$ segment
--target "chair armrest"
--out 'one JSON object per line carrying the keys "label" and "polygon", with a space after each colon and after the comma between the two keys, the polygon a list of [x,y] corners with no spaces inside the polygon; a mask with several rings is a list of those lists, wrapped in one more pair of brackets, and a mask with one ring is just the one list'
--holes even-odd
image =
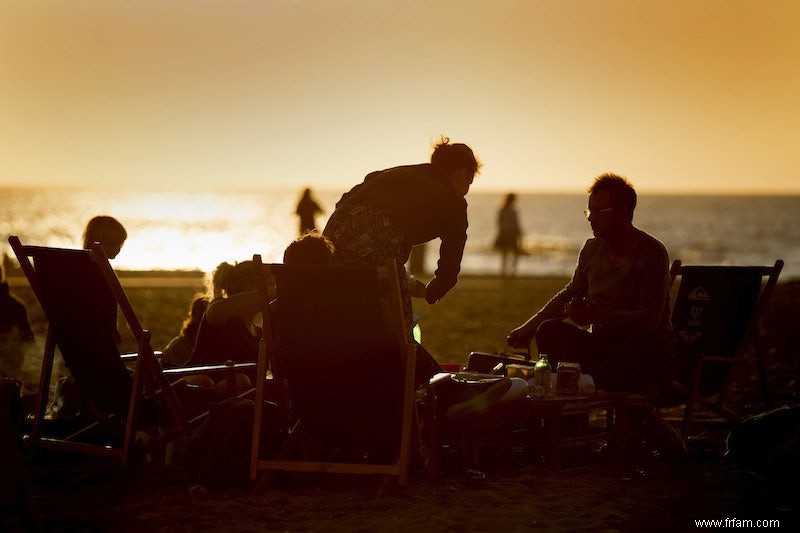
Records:
{"label": "chair armrest", "polygon": [[171,368],[162,370],[165,376],[179,377],[183,376],[201,374],[215,374],[224,373],[232,371],[245,373],[254,372],[257,366],[256,362],[248,362],[244,363],[240,363],[196,366]]}
{"label": "chair armrest", "polygon": [[[138,352],[132,352],[130,353],[126,353],[120,354],[120,358],[121,358],[123,362],[135,361],[139,356]],[[161,355],[162,355],[162,351],[153,351],[155,356],[160,359]]]}

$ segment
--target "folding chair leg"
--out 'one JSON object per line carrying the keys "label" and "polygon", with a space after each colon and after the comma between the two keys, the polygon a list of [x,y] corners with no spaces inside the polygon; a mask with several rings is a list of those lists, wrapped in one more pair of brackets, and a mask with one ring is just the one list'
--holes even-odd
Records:
{"label": "folding chair leg", "polygon": [[436,420],[437,400],[435,393],[431,390],[427,390],[426,397],[423,405],[424,413],[422,427],[425,433],[424,445],[427,453],[426,462],[426,470],[428,477],[435,478],[440,476],[439,451],[438,421]]}
{"label": "folding chair leg", "polygon": [[755,334],[753,340],[753,347],[759,375],[761,390],[766,408],[768,409],[772,408],[772,403],[769,394],[765,363],[764,363],[760,347],[760,338],[758,334]]}
{"label": "folding chair leg", "polygon": [[701,374],[703,365],[702,361],[698,361],[695,366],[691,381],[691,385],[687,397],[684,412],[681,436],[685,442],[687,441],[689,434],[690,427],[693,415],[693,411],[698,393]]}
{"label": "folding chair leg", "polygon": [[35,446],[39,442],[41,430],[41,424],[44,419],[50,384],[52,377],[52,373],[55,348],[55,340],[51,329],[48,327],[39,384],[39,388],[36,395],[34,416],[31,434],[31,439]]}
{"label": "folding chair leg", "polygon": [[[293,436],[297,435],[297,430],[300,425],[298,421],[283,441],[277,455],[278,459],[284,459],[288,458],[291,450],[294,445],[294,440]],[[253,496],[260,494],[270,483],[274,477],[274,471],[270,470],[265,470],[258,479],[249,494]]]}
{"label": "folding chair leg", "polygon": [[273,472],[269,470],[263,472],[250,492],[250,496],[256,496],[262,493],[265,489],[271,482],[273,478]]}

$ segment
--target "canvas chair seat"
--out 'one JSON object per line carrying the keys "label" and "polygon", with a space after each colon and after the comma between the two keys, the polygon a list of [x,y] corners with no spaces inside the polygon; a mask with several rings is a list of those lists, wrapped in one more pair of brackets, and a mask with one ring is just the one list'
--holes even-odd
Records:
{"label": "canvas chair seat", "polygon": [[769,407],[768,380],[759,344],[759,324],[783,266],[783,260],[778,260],[771,266],[686,266],[676,259],[670,268],[673,284],[679,280],[672,316],[672,323],[676,338],[674,369],[672,377],[658,401],[660,406],[684,404],[681,433],[684,440],[688,438],[696,407],[701,405],[727,421],[738,423],[743,417],[725,404],[732,383],[733,373],[751,353],[755,360],[764,402]]}
{"label": "canvas chair seat", "polygon": [[[290,265],[263,265],[257,254],[253,261],[262,267],[268,276],[257,276],[257,286],[262,299],[263,333],[259,354],[257,376],[262,377],[271,371],[273,380],[257,379],[251,469],[251,477],[254,481],[261,471],[262,479],[255,490],[260,490],[274,471],[379,474],[396,477],[400,484],[407,484],[409,456],[417,432],[414,408],[414,377],[416,354],[403,318],[396,265],[392,262],[383,267],[373,268]],[[270,401],[285,416],[288,438],[278,457],[259,456],[264,405]],[[265,278],[274,277],[277,301],[270,304]],[[278,397],[268,398],[269,386],[278,391]]]}

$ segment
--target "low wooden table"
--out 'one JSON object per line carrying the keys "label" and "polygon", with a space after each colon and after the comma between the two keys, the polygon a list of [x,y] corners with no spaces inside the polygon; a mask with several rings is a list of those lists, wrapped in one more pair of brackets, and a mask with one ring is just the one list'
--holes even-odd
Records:
{"label": "low wooden table", "polygon": [[[574,396],[555,396],[548,398],[531,398],[524,402],[529,420],[531,438],[536,439],[544,433],[544,452],[550,468],[557,470],[562,470],[562,450],[571,447],[584,447],[588,451],[588,447],[594,442],[608,442],[616,455],[621,458],[627,456],[628,442],[629,408],[628,395],[624,393],[598,392]],[[593,413],[603,412],[604,425],[599,427],[590,425]]]}
{"label": "low wooden table", "polygon": [[[524,394],[515,399],[488,406],[485,410],[478,410],[470,416],[452,420],[439,416],[435,388],[425,390],[425,442],[431,452],[427,471],[433,475],[439,475],[438,453],[440,445],[445,441],[457,446],[464,460],[474,467],[480,467],[480,450],[485,447],[519,448],[544,455],[549,468],[560,471],[563,467],[563,449],[583,447],[588,453],[590,444],[608,442],[615,456],[623,459],[627,457],[629,437],[629,414],[631,405],[638,405],[634,395],[617,392],[598,392],[574,396],[555,396],[548,398],[531,398]],[[595,416],[599,411],[602,417]]]}

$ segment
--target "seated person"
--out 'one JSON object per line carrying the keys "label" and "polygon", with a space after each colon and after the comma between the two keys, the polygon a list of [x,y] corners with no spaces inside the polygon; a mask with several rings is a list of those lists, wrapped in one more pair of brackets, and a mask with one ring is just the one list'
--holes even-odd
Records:
{"label": "seated person", "polygon": [[[632,225],[636,196],[635,190],[625,178],[612,174],[602,174],[590,186],[587,214],[594,236],[585,243],[579,255],[577,266],[570,282],[539,311],[523,324],[510,332],[508,342],[513,347],[527,347],[535,336],[538,352],[547,354],[554,369],[559,361],[580,362],[582,371],[592,375],[598,389],[617,391],[654,392],[653,387],[668,375],[674,341],[670,321],[669,289],[670,284],[668,255],[663,243]],[[580,328],[587,325],[591,326],[590,332]]]}
{"label": "seated person", "polygon": [[34,333],[31,327],[26,306],[10,292],[10,288],[5,278],[3,267],[0,264],[0,355],[0,377],[18,378],[21,372],[26,353],[34,344]]}
{"label": "seated person", "polygon": [[96,216],[89,220],[84,230],[83,237],[83,249],[91,249],[92,243],[97,242],[101,245],[108,259],[114,259],[119,253],[127,238],[127,232],[122,224],[116,218],[109,216],[102,215]]}
{"label": "seated person", "polygon": [[208,299],[203,293],[195,296],[191,304],[188,315],[184,321],[179,335],[173,338],[164,349],[162,355],[162,363],[167,367],[173,367],[180,366],[186,363],[191,355],[195,344],[199,327],[208,306]]}
{"label": "seated person", "polygon": [[[284,264],[302,264],[333,265],[335,258],[334,246],[328,238],[316,232],[312,231],[293,241],[284,252]],[[417,360],[415,376],[415,382],[417,386],[425,385],[431,377],[442,370],[434,358],[419,344],[412,340],[417,349]],[[278,302],[276,300],[271,303],[271,308],[274,314]],[[384,306],[384,314],[389,315],[388,306]],[[385,320],[387,324],[391,321],[390,316],[386,316]],[[415,282],[422,287],[423,292],[425,287],[419,282]]]}
{"label": "seated person", "polygon": [[[260,327],[255,325],[256,315],[261,311],[258,293],[254,287],[255,266],[250,260],[232,266],[227,263],[220,264],[213,274],[210,289],[211,300],[200,325],[194,350],[189,360],[188,365],[220,364],[228,360],[239,362],[256,361],[258,354],[258,345],[261,334]],[[290,243],[284,253],[284,264],[332,264],[333,248],[328,239],[315,232],[310,232]]]}
{"label": "seated person", "polygon": [[[82,237],[82,243],[83,249],[91,249],[92,244],[96,242],[100,244],[106,256],[110,260],[116,258],[120,252],[128,236],[127,232],[123,225],[115,218],[107,215],[101,215],[91,218],[86,224]],[[114,325],[114,338],[118,346],[121,344],[122,339],[119,331],[116,326],[117,322],[116,308],[115,306],[113,319]]]}
{"label": "seated person", "polygon": [[236,362],[255,362],[257,358],[260,331],[253,321],[259,310],[259,300],[254,288],[255,264],[250,260],[232,265],[226,262],[219,264],[210,277],[207,294],[209,301],[206,311],[200,323],[194,348],[190,357],[186,364],[192,366],[222,364],[229,360]]}
{"label": "seated person", "polygon": [[334,256],[334,247],[329,239],[316,231],[312,230],[303,234],[288,245],[284,252],[283,260],[284,264],[291,265],[332,265]]}
{"label": "seated person", "polygon": [[[283,264],[290,265],[314,265],[329,266],[333,264],[334,258],[334,247],[330,240],[315,230],[305,233],[290,243],[284,251]],[[279,305],[278,299],[275,299],[270,302],[270,315],[274,325],[277,321],[277,316]],[[276,327],[273,332],[276,346],[280,343],[280,332]]]}

